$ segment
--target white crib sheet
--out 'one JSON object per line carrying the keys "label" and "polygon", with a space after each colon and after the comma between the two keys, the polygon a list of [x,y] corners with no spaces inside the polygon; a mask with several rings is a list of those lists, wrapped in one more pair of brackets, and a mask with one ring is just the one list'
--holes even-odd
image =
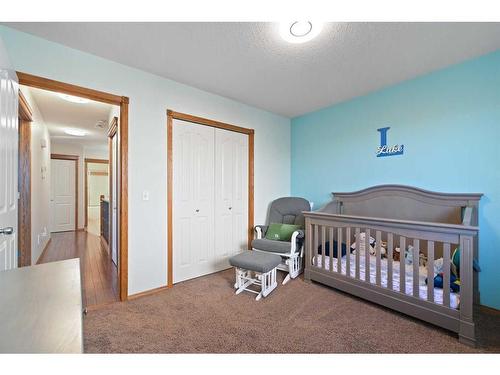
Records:
{"label": "white crib sheet", "polygon": [[[419,295],[420,299],[427,300],[427,286],[425,282],[427,275],[427,269],[424,267],[419,267]],[[405,293],[408,295],[413,295],[413,265],[406,265]],[[398,261],[393,261],[393,290],[399,292],[400,284],[400,265]],[[387,288],[387,258],[381,259],[381,283],[382,287]],[[376,284],[376,256],[370,255],[370,283]],[[434,303],[443,305],[443,289],[439,288],[434,288]],[[459,294],[450,292],[450,307],[456,309],[459,307]],[[364,254],[360,254],[360,279],[365,281],[365,258]],[[351,277],[355,278],[355,263],[356,259],[355,254],[350,254],[350,273]],[[321,268],[322,260],[322,256],[320,255],[313,258],[312,264]],[[346,255],[341,258],[341,273],[346,276]],[[337,273],[337,259],[333,257],[333,270]],[[329,268],[329,257],[325,255],[325,264],[327,271]],[[317,265],[315,261],[317,258]]]}

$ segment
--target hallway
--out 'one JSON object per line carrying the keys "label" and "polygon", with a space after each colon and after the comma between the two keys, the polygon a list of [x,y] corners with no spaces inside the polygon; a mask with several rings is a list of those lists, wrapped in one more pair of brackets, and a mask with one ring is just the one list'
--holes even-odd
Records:
{"label": "hallway", "polygon": [[83,305],[86,307],[114,302],[118,301],[117,278],[117,269],[113,264],[106,250],[101,244],[99,237],[84,231],[51,233],[51,241],[39,260],[38,264],[73,258],[80,258],[82,282]]}

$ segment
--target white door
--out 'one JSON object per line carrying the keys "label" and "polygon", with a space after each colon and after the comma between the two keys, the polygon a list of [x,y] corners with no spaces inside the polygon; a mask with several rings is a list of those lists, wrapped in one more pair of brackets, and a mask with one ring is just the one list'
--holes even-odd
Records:
{"label": "white door", "polygon": [[207,274],[217,271],[214,250],[214,141],[215,133],[214,128],[181,121],[174,119],[173,126],[173,246],[173,279],[174,283]]}
{"label": "white door", "polygon": [[220,129],[216,129],[215,142],[216,155],[215,176],[215,246],[218,268],[223,269],[230,267],[228,261],[229,257],[248,248],[247,242],[248,238],[248,135]]}
{"label": "white door", "polygon": [[0,43],[0,271],[11,269],[17,267],[17,225],[18,167],[18,90],[17,78],[14,72],[4,65],[7,59]]}
{"label": "white door", "polygon": [[116,265],[118,264],[118,237],[117,235],[118,231],[117,208],[118,189],[117,186],[118,178],[117,180],[118,168],[117,141],[117,136],[116,134],[111,138],[112,156],[112,165],[110,166],[112,171],[112,184],[111,189],[112,193],[111,195],[112,199],[110,203],[111,214],[112,230],[111,237],[112,235],[111,245],[112,243],[111,255],[113,263]]}
{"label": "white door", "polygon": [[117,144],[118,136],[116,133],[111,140],[111,149],[112,161],[113,165],[109,167],[111,167],[111,187],[110,185],[111,193],[111,259],[116,266],[118,265],[118,180],[116,177],[118,174],[118,153]]}
{"label": "white door", "polygon": [[71,231],[75,229],[75,211],[76,191],[75,186],[76,178],[75,161],[71,160],[67,160],[51,159],[51,223],[52,225],[51,232]]}

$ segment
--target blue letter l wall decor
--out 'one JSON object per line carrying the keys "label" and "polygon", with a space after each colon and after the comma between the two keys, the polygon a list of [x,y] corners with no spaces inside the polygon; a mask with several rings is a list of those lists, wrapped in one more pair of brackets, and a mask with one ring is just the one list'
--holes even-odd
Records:
{"label": "blue letter l wall decor", "polygon": [[398,144],[391,146],[387,146],[387,133],[390,127],[386,127],[377,129],[380,133],[380,144],[377,148],[376,156],[379,157],[389,156],[402,155],[404,151],[404,145],[398,145]]}

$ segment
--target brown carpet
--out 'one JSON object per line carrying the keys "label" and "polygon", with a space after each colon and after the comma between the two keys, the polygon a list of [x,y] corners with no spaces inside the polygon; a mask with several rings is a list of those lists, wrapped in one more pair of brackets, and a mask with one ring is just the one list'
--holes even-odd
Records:
{"label": "brown carpet", "polygon": [[280,285],[266,298],[256,303],[254,294],[246,293],[234,296],[234,274],[232,270],[223,272],[177,284],[174,288],[124,303],[116,303],[89,312],[84,321],[84,339],[85,351],[93,353],[134,352],[159,353],[355,353],[417,353],[424,352],[439,353],[500,352],[500,315],[496,313],[477,313],[478,325],[479,347],[475,349],[460,344],[456,335],[436,327],[324,286],[299,279],[293,280],[284,286]]}

